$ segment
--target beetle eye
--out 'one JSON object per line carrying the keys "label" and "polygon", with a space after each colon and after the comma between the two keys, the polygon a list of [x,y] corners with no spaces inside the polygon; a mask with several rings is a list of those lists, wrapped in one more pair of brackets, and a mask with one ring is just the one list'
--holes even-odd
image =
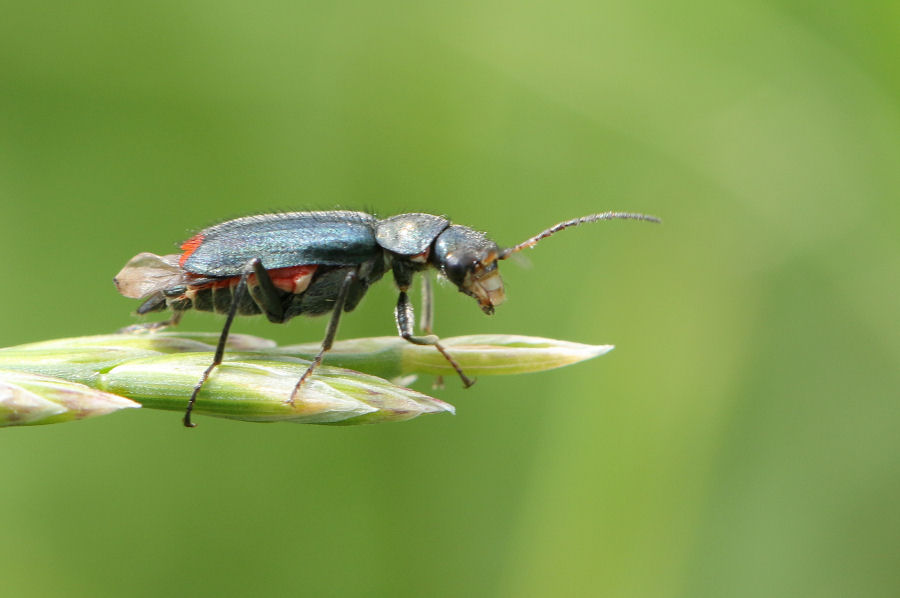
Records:
{"label": "beetle eye", "polygon": [[445,276],[452,282],[458,286],[462,285],[469,273],[475,270],[476,266],[476,262],[469,256],[463,256],[456,252],[452,252],[447,254],[441,269]]}

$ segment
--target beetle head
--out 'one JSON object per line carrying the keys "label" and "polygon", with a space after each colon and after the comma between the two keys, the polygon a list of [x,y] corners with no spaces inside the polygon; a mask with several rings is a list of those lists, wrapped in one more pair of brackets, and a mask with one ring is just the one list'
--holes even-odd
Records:
{"label": "beetle head", "polygon": [[437,237],[431,257],[433,264],[462,292],[476,299],[485,314],[492,314],[495,306],[500,305],[505,299],[503,283],[496,265],[500,251],[497,245],[483,234],[465,226],[451,225]]}

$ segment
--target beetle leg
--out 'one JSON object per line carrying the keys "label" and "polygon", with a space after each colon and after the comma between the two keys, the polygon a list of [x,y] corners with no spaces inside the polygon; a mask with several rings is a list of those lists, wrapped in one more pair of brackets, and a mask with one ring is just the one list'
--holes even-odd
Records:
{"label": "beetle leg", "polygon": [[472,386],[475,381],[466,376],[459,365],[440,343],[436,335],[414,336],[414,313],[412,305],[406,292],[401,289],[395,313],[395,318],[400,336],[409,342],[419,345],[433,345],[444,357],[454,369],[461,379],[466,388]]}
{"label": "beetle leg", "polygon": [[434,311],[434,298],[430,275],[426,272],[421,276],[422,284],[422,314],[420,322],[420,327],[424,334],[429,335],[433,335]]}
{"label": "beetle leg", "polygon": [[284,315],[285,311],[281,299],[281,294],[272,281],[267,270],[263,266],[261,260],[257,259],[252,261],[253,270],[256,277],[257,286],[255,293],[251,293],[266,315],[271,322],[280,323],[285,321]]}
{"label": "beetle leg", "polygon": [[244,266],[241,276],[233,294],[231,304],[216,349],[213,362],[206,369],[192,391],[185,413],[183,421],[185,427],[195,427],[191,420],[191,415],[198,393],[214,368],[222,362],[226,343],[231,325],[237,312],[238,307],[243,297],[243,293],[247,291],[247,280],[249,276],[261,263],[259,258],[255,258]]}
{"label": "beetle leg", "polygon": [[[421,276],[422,286],[422,315],[420,321],[420,328],[425,335],[433,335],[434,313],[434,298],[432,282],[430,275],[426,272]],[[439,375],[434,378],[432,385],[432,389],[440,389],[444,388],[443,375]]]}
{"label": "beetle leg", "polygon": [[172,316],[167,320],[156,322],[134,324],[123,328],[118,331],[120,333],[135,333],[156,331],[161,330],[170,326],[174,326],[178,324],[185,310],[174,310]]}
{"label": "beetle leg", "polygon": [[334,305],[330,321],[319,352],[298,381],[295,386],[288,401],[293,406],[295,397],[303,383],[321,363],[325,353],[331,349],[336,335],[342,312],[350,290],[353,284],[357,280],[359,273],[357,267],[348,271],[342,283]]}

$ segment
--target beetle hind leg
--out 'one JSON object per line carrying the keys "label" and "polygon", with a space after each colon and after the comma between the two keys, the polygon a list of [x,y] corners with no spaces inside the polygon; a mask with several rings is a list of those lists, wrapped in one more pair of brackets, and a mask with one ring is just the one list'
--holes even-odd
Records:
{"label": "beetle hind leg", "polygon": [[207,367],[194,387],[188,402],[183,419],[184,427],[197,427],[191,420],[191,415],[199,392],[213,370],[222,362],[226,343],[232,323],[248,286],[247,282],[250,274],[261,267],[261,262],[259,258],[253,258],[244,268],[234,292],[223,329],[216,347],[213,362]]}
{"label": "beetle hind leg", "polygon": [[149,332],[161,330],[171,326],[176,326],[179,322],[185,310],[174,310],[171,317],[169,319],[157,322],[138,323],[119,329],[117,333],[127,334]]}

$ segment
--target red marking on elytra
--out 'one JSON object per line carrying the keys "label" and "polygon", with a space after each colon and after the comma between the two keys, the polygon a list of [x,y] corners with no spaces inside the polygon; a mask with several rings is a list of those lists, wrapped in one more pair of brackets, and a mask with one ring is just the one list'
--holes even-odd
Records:
{"label": "red marking on elytra", "polygon": [[183,267],[188,258],[202,245],[204,238],[203,233],[198,233],[198,234],[184,242],[180,247],[184,252],[179,260],[179,265]]}

